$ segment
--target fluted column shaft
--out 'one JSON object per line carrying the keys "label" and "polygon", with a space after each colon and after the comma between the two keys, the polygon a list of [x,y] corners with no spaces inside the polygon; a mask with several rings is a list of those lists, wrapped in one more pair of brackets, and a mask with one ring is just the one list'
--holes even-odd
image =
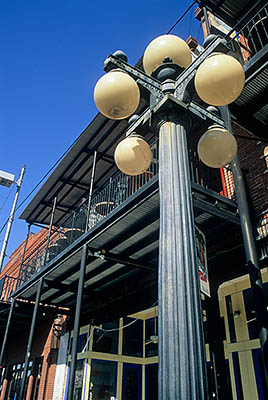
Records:
{"label": "fluted column shaft", "polygon": [[207,393],[206,367],[200,295],[200,287],[196,255],[191,186],[189,168],[186,132],[189,128],[189,121],[182,116],[179,122],[165,122],[160,126],[159,163],[160,220],[159,267],[159,381],[159,400],[204,400],[208,398]]}

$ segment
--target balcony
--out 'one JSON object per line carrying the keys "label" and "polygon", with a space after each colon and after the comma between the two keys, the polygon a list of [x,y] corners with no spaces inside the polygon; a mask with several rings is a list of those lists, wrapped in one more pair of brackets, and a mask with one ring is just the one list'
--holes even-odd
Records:
{"label": "balcony", "polygon": [[[242,93],[236,101],[230,105],[230,109],[233,119],[240,125],[249,130],[258,137],[267,137],[267,124],[268,118],[267,95],[268,61],[268,9],[267,2],[261,0],[252,2],[248,0],[242,0],[238,2],[235,0],[225,0],[221,1],[217,0],[199,0],[200,7],[206,6],[209,11],[221,20],[218,27],[211,25],[211,33],[218,34],[224,37],[227,41],[238,59],[244,66],[246,77],[245,87]],[[230,27],[229,32],[226,34],[227,29],[226,24]]]}
{"label": "balcony", "polygon": [[[142,296],[146,298],[148,288],[155,288],[157,276],[159,219],[158,176],[158,146],[153,131],[146,132],[145,137],[152,146],[154,152],[152,165],[146,173],[137,177],[128,177],[118,172],[113,160],[114,147],[122,137],[127,125],[126,121],[111,121],[99,114],[83,133],[49,178],[23,213],[21,217],[31,224],[49,225],[54,199],[58,198],[51,236],[35,250],[34,254],[24,260],[19,273],[15,295],[27,300],[32,301],[36,292],[38,280],[44,276],[45,286],[42,301],[56,306],[73,307],[75,300],[82,246],[86,243],[89,248],[84,296],[88,303],[87,312],[97,309],[104,309],[107,303],[117,302],[122,302],[128,290],[130,295],[129,304],[133,301],[132,295],[140,289]],[[221,254],[222,248],[231,249],[237,245],[241,247],[241,241],[232,175],[228,168],[218,171],[207,168],[200,163],[196,154],[196,144],[189,139],[189,155],[195,217],[196,224],[205,232],[207,243],[208,257],[212,259]],[[267,56],[267,5],[261,5],[257,10],[249,12],[243,17],[241,8],[234,18],[235,29],[225,36],[231,48],[244,65],[246,76],[246,85],[241,95],[230,107],[234,119],[243,126],[259,133],[267,118],[264,92],[267,90],[264,80],[268,64],[264,62]],[[94,166],[94,153],[97,153],[94,181],[95,190],[89,199],[88,194]],[[137,113],[143,112],[146,104],[141,104]],[[143,307],[152,306],[143,301]],[[227,0],[221,4],[233,2]],[[215,287],[219,284],[216,278]],[[239,16],[239,24],[235,24]],[[127,313],[133,312],[128,308]]]}
{"label": "balcony", "polygon": [[17,283],[17,278],[6,275],[4,275],[4,276],[0,281],[0,302],[6,303],[10,302],[11,296],[14,291],[15,291]]}
{"label": "balcony", "polygon": [[[140,274],[144,286],[147,278],[149,286],[156,281],[157,274],[159,215],[158,182],[158,141],[152,143],[153,161],[150,167],[144,174],[137,176],[128,176],[117,172],[106,180],[90,197],[85,198],[78,208],[73,211],[59,226],[53,226],[52,235],[38,247],[33,254],[24,260],[19,272],[17,281],[9,295],[16,289],[16,292],[28,287],[27,300],[32,299],[36,284],[40,276],[48,276],[45,280],[48,287],[47,295],[43,297],[43,302],[70,307],[75,293],[75,282],[78,277],[78,262],[83,242],[89,243],[89,265],[87,275],[87,283],[88,291],[101,291],[107,289],[112,283],[121,285],[122,280]],[[211,169],[200,163],[196,151],[189,148],[189,158],[196,223],[207,232],[207,240],[210,245],[215,241],[215,232],[222,228],[227,232],[239,226],[239,221],[235,202],[229,200],[228,196],[234,200],[234,195],[230,188],[223,190],[221,179],[227,172]]]}
{"label": "balcony", "polygon": [[157,177],[158,171],[158,144],[157,142],[152,146],[153,156],[153,161],[150,167],[144,174],[136,176],[127,176],[122,173],[116,173],[116,175],[108,178],[104,184],[90,196],[83,200],[82,204],[64,221],[60,227],[53,227],[51,236],[37,248],[33,255],[27,258],[23,263],[18,276],[18,287],[28,280],[75,242],[88,231],[92,229],[99,223],[120,206],[129,198],[152,179]]}

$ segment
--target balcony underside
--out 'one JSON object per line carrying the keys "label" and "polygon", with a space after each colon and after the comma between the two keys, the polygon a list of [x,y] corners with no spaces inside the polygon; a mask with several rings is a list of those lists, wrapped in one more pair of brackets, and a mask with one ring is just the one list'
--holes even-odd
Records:
{"label": "balcony underside", "polygon": [[197,0],[201,8],[202,7],[207,7],[209,11],[210,11],[216,16],[223,20],[227,24],[231,27],[235,26],[240,19],[250,10],[253,4],[257,4],[257,7],[260,7],[265,4],[265,0],[261,0],[252,2],[252,0],[238,0],[240,1],[234,0]]}
{"label": "balcony underside", "polygon": [[[75,308],[81,256],[83,243],[88,245],[88,252],[82,312],[82,320],[88,321],[92,319],[97,320],[110,319],[120,315],[125,315],[143,308],[152,306],[157,299],[158,240],[159,234],[159,201],[158,180],[156,176],[153,179],[89,231],[61,253],[14,293],[14,297],[28,301],[34,301],[39,280],[42,276],[45,281],[40,303],[70,309],[71,315]],[[235,236],[240,242],[239,231],[239,220],[235,203],[226,198],[196,184],[192,184],[196,224],[206,234],[208,259],[224,248],[233,247]],[[212,291],[216,294],[216,288],[212,283]],[[226,273],[228,276],[228,268],[225,268]]]}
{"label": "balcony underside", "polygon": [[236,101],[230,105],[230,110],[235,120],[246,129],[248,129],[255,135],[267,138],[268,105],[267,104],[268,88],[267,84],[268,76],[268,43],[263,49],[262,49],[246,63],[244,67],[246,75],[246,79],[245,86],[242,93]]}

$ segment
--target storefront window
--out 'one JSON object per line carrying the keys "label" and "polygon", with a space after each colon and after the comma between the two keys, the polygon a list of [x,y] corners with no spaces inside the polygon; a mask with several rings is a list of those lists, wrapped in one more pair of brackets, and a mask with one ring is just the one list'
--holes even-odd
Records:
{"label": "storefront window", "polygon": [[152,365],[147,365],[145,370],[146,376],[146,384],[145,388],[146,394],[146,400],[157,399],[158,399],[158,364],[150,364]]}
{"label": "storefront window", "polygon": [[105,353],[117,354],[118,350],[118,337],[119,333],[118,329],[119,325],[119,320],[114,321],[102,324],[102,329],[95,328],[94,330],[93,343],[93,351]]}
{"label": "storefront window", "polygon": [[[80,335],[78,341],[78,353],[89,350],[88,349],[87,342],[88,337],[88,333],[85,333]],[[73,339],[74,338],[71,338],[70,343],[69,354],[71,354],[72,353]]]}
{"label": "storefront window", "polygon": [[82,398],[83,387],[84,369],[86,360],[84,359],[80,360],[78,360],[76,366],[75,376],[74,391],[74,395],[73,399],[76,400],[81,400]]}
{"label": "storefront window", "polygon": [[90,389],[92,392],[90,399],[106,400],[110,400],[111,398],[116,397],[116,381],[117,363],[115,362],[98,360],[92,359],[91,362],[91,368]]}
{"label": "storefront window", "polygon": [[145,322],[145,357],[150,357],[157,356],[158,354],[158,344],[157,340],[158,336],[158,319],[159,318],[156,317],[148,319]]}
{"label": "storefront window", "polygon": [[78,347],[78,353],[83,352],[81,351],[86,351],[87,349],[87,342],[88,334],[86,333],[84,334],[83,334],[79,336]]}
{"label": "storefront window", "polygon": [[[12,368],[12,378],[10,386],[9,391],[8,399],[13,400],[13,399],[17,399],[19,395],[21,387],[22,376],[24,369],[24,363],[22,364],[18,363],[20,364],[13,365]],[[32,361],[30,361],[27,373],[27,379],[28,379],[31,373],[32,365]],[[26,382],[26,386],[27,388],[28,381]]]}
{"label": "storefront window", "polygon": [[43,358],[41,357],[42,358],[36,359],[36,367],[37,373],[35,383],[35,387],[33,396],[33,400],[37,400],[38,399],[38,395],[40,386],[40,382],[42,369]]}
{"label": "storefront window", "polygon": [[[142,384],[141,380],[142,372],[141,365],[129,364],[124,364],[123,371],[123,395],[122,400],[141,400],[141,394]],[[153,398],[152,396],[151,399]]]}
{"label": "storefront window", "polygon": [[250,339],[257,339],[259,336],[259,331],[256,318],[255,304],[253,296],[252,291],[251,289],[247,289],[243,291],[243,293],[247,323],[246,325],[248,329]]}
{"label": "storefront window", "polygon": [[[123,354],[126,355],[131,356],[142,357],[143,339],[143,321],[141,320],[134,320],[133,318],[125,317],[123,321],[123,325],[126,326],[123,331]],[[133,322],[131,325],[127,326],[129,323]]]}

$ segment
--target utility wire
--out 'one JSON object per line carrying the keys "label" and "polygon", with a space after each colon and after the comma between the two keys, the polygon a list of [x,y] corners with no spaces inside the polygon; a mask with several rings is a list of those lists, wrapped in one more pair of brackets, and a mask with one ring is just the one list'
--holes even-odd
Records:
{"label": "utility wire", "polygon": [[[92,328],[105,332],[103,333],[108,332],[118,331],[126,328],[127,327],[128,327],[133,324],[139,320],[141,319],[139,318],[137,318],[127,324],[123,326],[118,328],[108,329],[104,329],[100,327],[96,326],[92,326],[94,327]],[[158,302],[158,300],[154,302],[149,308],[149,309],[155,306]]]}
{"label": "utility wire", "polygon": [[189,19],[189,23],[188,36],[189,37],[191,33],[192,23],[193,13],[193,9],[192,7]]}
{"label": "utility wire", "polygon": [[[16,208],[14,212],[14,216],[18,210],[28,199],[40,185],[51,172],[58,164],[68,152],[77,141],[81,135],[79,135],[67,149],[61,156],[52,166],[39,182],[38,182],[32,190],[24,199]],[[2,233],[9,220],[8,218],[3,225],[0,230],[0,234]]]}
{"label": "utility wire", "polygon": [[176,22],[169,30],[167,33],[168,35],[175,27],[184,17],[194,5],[196,2],[197,1],[193,1],[193,2],[182,15]]}
{"label": "utility wire", "polygon": [[0,209],[0,211],[3,209],[8,199],[9,198],[14,187],[14,184],[12,188],[11,189],[11,190],[8,191],[8,196],[7,194],[6,198],[3,203]]}
{"label": "utility wire", "polygon": [[[49,170],[26,197],[16,208],[14,214],[15,214],[18,210],[28,199],[40,185],[44,180],[50,173],[58,164],[70,149],[76,142],[79,138],[80,134],[75,140],[67,149],[62,155],[54,164]],[[193,2],[182,15],[176,22],[169,30],[167,33],[168,35],[175,27],[184,17],[192,8],[196,2],[196,0],[193,1]],[[3,225],[0,230],[0,234],[2,233],[4,229],[8,222],[8,218]]]}
{"label": "utility wire", "polygon": [[197,40],[199,40],[199,38],[201,31],[202,23],[200,22],[199,28],[197,36]]}

